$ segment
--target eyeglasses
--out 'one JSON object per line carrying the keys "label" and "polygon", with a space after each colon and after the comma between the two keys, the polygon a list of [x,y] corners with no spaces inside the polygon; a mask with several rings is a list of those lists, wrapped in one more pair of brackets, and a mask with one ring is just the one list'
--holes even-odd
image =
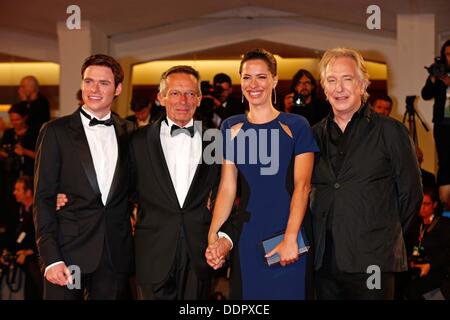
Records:
{"label": "eyeglasses", "polygon": [[170,99],[175,99],[173,100],[179,99],[183,96],[188,100],[192,100],[196,98],[197,98],[197,93],[194,91],[188,91],[184,92],[177,90],[170,90],[167,95]]}

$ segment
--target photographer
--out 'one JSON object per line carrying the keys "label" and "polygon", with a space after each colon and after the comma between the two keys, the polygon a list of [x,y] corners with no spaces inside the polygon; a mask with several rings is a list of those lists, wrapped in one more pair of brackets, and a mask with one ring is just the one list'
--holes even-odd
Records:
{"label": "photographer", "polygon": [[310,124],[312,126],[330,113],[330,105],[325,101],[318,99],[316,93],[317,88],[316,81],[310,72],[301,68],[293,77],[291,87],[291,93],[285,96],[284,100],[285,110],[287,112],[298,114],[306,118]]}
{"label": "photographer", "polygon": [[6,283],[11,291],[19,290],[21,287],[21,281],[24,281],[24,298],[27,300],[35,300],[42,299],[42,276],[39,269],[36,244],[35,239],[35,233],[32,213],[33,199],[33,180],[28,176],[22,176],[16,181],[13,193],[17,202],[19,205],[18,209],[15,213],[15,221],[11,224],[8,232],[9,236],[9,242],[0,259],[4,272],[8,272]]}
{"label": "photographer", "polygon": [[137,127],[142,127],[146,125],[151,124],[157,120],[155,113],[153,111],[153,107],[152,103],[148,97],[142,96],[138,96],[132,98],[131,105],[131,109],[134,113],[134,115],[129,115],[126,119],[136,124]]}
{"label": "photographer", "polygon": [[5,170],[10,173],[17,176],[25,174],[26,175],[33,175],[34,161],[36,155],[35,148],[37,137],[35,130],[29,128],[27,123],[28,115],[27,106],[23,103],[19,103],[13,105],[8,112],[12,128],[6,130],[1,141],[0,158],[4,159],[5,166]]}
{"label": "photographer", "polygon": [[245,113],[245,108],[242,102],[236,99],[232,96],[232,82],[230,77],[226,74],[222,73],[219,73],[214,76],[213,81],[213,91],[211,95],[213,99],[215,107],[215,114],[214,121],[217,127],[219,127],[222,121],[232,116]]}
{"label": "photographer", "polygon": [[434,129],[433,131],[438,159],[438,166],[437,179],[439,190],[440,202],[447,203],[450,198],[450,68],[450,40],[447,40],[441,48],[440,58],[437,58],[434,64],[427,68],[429,75],[423,88],[421,94],[424,100],[434,99],[433,112],[433,117]]}
{"label": "photographer", "polygon": [[411,225],[405,235],[405,241],[409,259],[409,280],[406,286],[405,293],[406,298],[411,299],[422,299],[422,295],[441,286],[448,272],[450,265],[450,219],[440,216],[437,209],[438,205],[438,199],[433,189],[429,188],[425,188],[423,192],[424,196],[418,217]]}
{"label": "photographer", "polygon": [[13,187],[18,177],[22,175],[28,175],[32,177],[33,173],[35,154],[35,146],[37,138],[37,132],[29,127],[27,123],[28,115],[28,110],[25,102],[12,105],[8,112],[12,128],[6,130],[0,142],[0,166],[2,181],[0,185],[0,201],[6,214],[2,218],[7,226],[12,218],[10,213],[13,212],[16,204],[12,194]]}

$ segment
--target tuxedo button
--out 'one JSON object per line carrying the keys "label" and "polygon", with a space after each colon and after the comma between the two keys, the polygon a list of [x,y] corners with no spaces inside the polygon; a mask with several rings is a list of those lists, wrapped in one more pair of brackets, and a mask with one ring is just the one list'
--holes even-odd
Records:
{"label": "tuxedo button", "polygon": [[334,185],[335,190],[336,189],[339,189],[340,188],[340,184],[336,182]]}

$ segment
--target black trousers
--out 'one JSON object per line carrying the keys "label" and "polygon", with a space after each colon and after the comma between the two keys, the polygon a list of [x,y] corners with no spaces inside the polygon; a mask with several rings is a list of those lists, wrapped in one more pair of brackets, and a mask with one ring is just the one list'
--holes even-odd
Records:
{"label": "black trousers", "polygon": [[395,273],[380,272],[380,289],[370,289],[367,283],[369,278],[373,274],[363,273],[349,273],[340,271],[337,266],[336,253],[334,249],[333,238],[331,232],[327,230],[326,239],[326,243],[322,267],[315,273],[316,287],[316,293],[319,300],[393,300],[395,291]]}
{"label": "black trousers", "polygon": [[324,273],[319,270],[316,274],[316,292],[319,300],[393,300],[394,296],[395,280],[394,273],[381,273],[380,289],[369,289],[367,285],[367,280],[371,274],[361,273],[349,273],[339,272],[335,274],[328,273]]}
{"label": "black trousers", "polygon": [[93,273],[83,274],[81,269],[81,289],[70,289],[66,286],[55,285],[44,279],[44,299],[49,300],[118,300],[124,298],[127,284],[128,274],[124,273],[118,273],[114,271],[105,244],[104,246],[101,259],[97,268]]}
{"label": "black trousers", "polygon": [[209,298],[211,287],[211,279],[203,280],[204,279],[199,279],[193,267],[190,259],[183,231],[180,231],[180,235],[178,240],[175,258],[167,277],[159,283],[151,284],[138,284],[137,289],[138,295],[138,299],[143,300],[205,300]]}
{"label": "black trousers", "polygon": [[437,180],[438,186],[445,185],[449,185],[450,183],[450,125],[442,124],[435,124],[434,127],[433,132],[436,148],[438,159],[438,165]]}

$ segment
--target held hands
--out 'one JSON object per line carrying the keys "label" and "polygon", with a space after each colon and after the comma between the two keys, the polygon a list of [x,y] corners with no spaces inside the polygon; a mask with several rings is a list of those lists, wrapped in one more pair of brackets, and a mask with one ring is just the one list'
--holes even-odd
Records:
{"label": "held hands", "polygon": [[73,283],[73,279],[71,275],[70,271],[65,264],[66,263],[61,262],[61,263],[56,264],[48,269],[45,275],[46,280],[56,285],[64,286],[70,283]]}
{"label": "held hands", "polygon": [[209,237],[209,244],[205,252],[205,257],[209,265],[215,270],[221,268],[225,262],[225,258],[228,253],[231,249],[231,244],[228,239],[224,238],[220,238],[215,234]]}
{"label": "held hands", "polygon": [[276,247],[265,256],[267,258],[272,256],[277,253],[280,257],[280,264],[281,266],[285,266],[291,264],[295,262],[299,259],[298,249],[298,245],[296,240],[297,239],[293,240],[288,239],[285,237]]}

